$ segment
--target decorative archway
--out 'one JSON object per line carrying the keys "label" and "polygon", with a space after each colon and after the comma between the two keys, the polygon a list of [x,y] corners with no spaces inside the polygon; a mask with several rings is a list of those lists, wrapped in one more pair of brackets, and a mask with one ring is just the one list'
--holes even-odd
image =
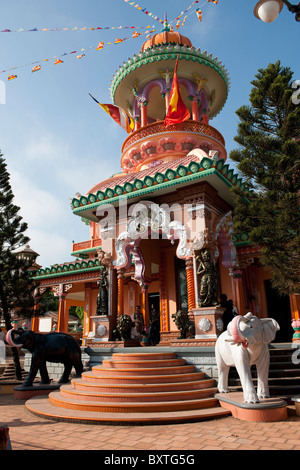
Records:
{"label": "decorative archway", "polygon": [[135,267],[135,278],[141,285],[144,281],[145,263],[139,245],[141,239],[146,238],[153,235],[153,238],[157,238],[160,232],[172,242],[177,238],[179,241],[176,252],[177,258],[185,259],[191,255],[190,249],[187,248],[187,234],[186,227],[178,221],[172,221],[169,212],[164,208],[150,201],[142,201],[131,207],[131,215],[127,224],[127,231],[122,232],[117,239],[115,243],[115,250],[118,258],[113,262],[115,269],[127,269],[131,264],[133,256]]}

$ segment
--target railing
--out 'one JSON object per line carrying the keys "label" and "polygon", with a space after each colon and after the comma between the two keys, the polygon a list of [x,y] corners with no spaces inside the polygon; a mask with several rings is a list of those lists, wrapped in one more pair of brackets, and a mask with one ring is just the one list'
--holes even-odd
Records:
{"label": "railing", "polygon": [[224,146],[225,146],[225,141],[221,133],[211,126],[210,125],[198,122],[198,121],[189,120],[184,122],[172,125],[167,127],[164,125],[164,121],[160,121],[150,124],[139,129],[130,134],[126,139],[123,144],[122,149],[122,154],[129,147],[136,142],[142,139],[156,134],[178,132],[186,132],[202,134],[214,138]]}
{"label": "railing", "polygon": [[101,247],[102,243],[102,239],[89,239],[91,240],[75,243],[73,243],[72,252],[76,252],[88,249],[93,248]]}

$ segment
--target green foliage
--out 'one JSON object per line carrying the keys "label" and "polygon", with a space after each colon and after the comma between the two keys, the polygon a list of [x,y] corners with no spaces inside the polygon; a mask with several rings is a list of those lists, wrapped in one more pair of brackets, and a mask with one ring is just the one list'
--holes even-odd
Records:
{"label": "green foliage", "polygon": [[[25,234],[27,225],[19,214],[19,207],[13,204],[14,197],[10,183],[10,178],[5,161],[1,153],[0,156],[0,314],[4,317],[5,325],[7,330],[11,329],[11,311],[16,310],[18,314],[23,317],[33,316],[34,308],[35,304],[34,291],[38,284],[32,280],[30,268],[33,263],[27,259],[21,258],[16,252],[17,249],[25,245],[29,242],[29,238]],[[22,370],[20,365],[19,356],[17,348],[13,347],[12,352],[15,368],[15,378],[22,381]]]}
{"label": "green foliage", "polygon": [[250,106],[243,106],[236,111],[239,118],[238,133],[234,140],[239,144],[239,148],[230,152],[230,158],[235,161],[242,176],[252,190],[249,204],[236,191],[236,202],[234,220],[236,233],[249,232],[249,240],[262,248],[262,263],[273,272],[272,285],[282,294],[299,293],[300,267],[300,237],[299,233],[300,223],[299,199],[300,189],[299,177],[300,173],[300,105],[293,104],[292,99],[293,90],[291,87],[293,74],[289,68],[281,66],[279,61],[260,70],[252,82],[253,87],[250,94]]}
{"label": "green foliage", "polygon": [[0,153],[0,309],[5,321],[6,329],[11,328],[11,322],[10,314],[12,309],[17,309],[19,314],[24,317],[29,317],[33,315],[34,299],[33,293],[38,284],[32,280],[30,269],[32,264],[29,260],[20,258],[15,250],[27,244],[29,239],[25,234],[27,225],[19,214],[19,207],[13,204],[14,196],[10,184],[10,178],[4,159]]}
{"label": "green foliage", "polygon": [[77,316],[81,323],[82,324],[83,324],[84,314],[84,308],[79,306],[71,306],[69,310],[69,314],[71,314],[75,316]]}

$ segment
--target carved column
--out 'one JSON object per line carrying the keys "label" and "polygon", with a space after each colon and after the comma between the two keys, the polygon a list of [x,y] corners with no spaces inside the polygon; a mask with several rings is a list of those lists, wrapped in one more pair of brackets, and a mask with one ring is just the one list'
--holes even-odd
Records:
{"label": "carved column", "polygon": [[59,298],[58,318],[57,327],[57,331],[60,332],[68,332],[68,323],[69,313],[67,309],[66,311],[66,300],[65,300],[68,290],[69,290],[74,286],[71,284],[60,284],[57,286],[53,286],[53,290],[55,293]]}
{"label": "carved column", "polygon": [[118,316],[123,315],[124,311],[124,271],[125,270],[121,269],[119,270],[118,271],[118,277],[117,275],[118,283],[117,303],[117,314]]}
{"label": "carved column", "polygon": [[58,316],[57,331],[60,332],[65,332],[65,319],[66,303],[65,298],[67,294],[64,292],[60,292],[59,295],[59,299]]}
{"label": "carved column", "polygon": [[239,315],[243,315],[246,313],[245,310],[245,303],[243,285],[242,274],[243,274],[241,270],[233,270],[231,276],[232,276],[233,288],[233,301],[238,311]]}
{"label": "carved column", "polygon": [[[39,331],[39,317],[35,316],[33,316],[32,320],[31,329],[32,331],[37,332]],[[35,289],[34,294],[35,301],[34,308],[34,312],[36,311],[38,306],[37,305],[36,300],[39,293],[38,289]]]}
{"label": "carved column", "polygon": [[148,124],[147,111],[147,101],[145,101],[141,103],[141,126],[143,127],[147,125]]}
{"label": "carved column", "polygon": [[186,266],[187,286],[188,305],[188,309],[189,311],[194,308],[195,308],[196,305],[195,300],[195,292],[194,275],[193,258],[190,258],[186,259]]}
{"label": "carved column", "polygon": [[161,252],[160,263],[159,278],[160,276],[160,292],[161,314],[161,331],[168,331],[169,327],[168,308],[167,294],[166,281],[166,269],[165,256],[166,256],[165,252]]}
{"label": "carved column", "polygon": [[191,97],[192,105],[192,119],[196,121],[199,121],[198,101],[199,100],[195,97]]}
{"label": "carved column", "polygon": [[142,311],[144,319],[144,324],[147,328],[149,325],[149,312],[148,293],[148,285],[146,284],[142,284]]}
{"label": "carved column", "polygon": [[300,294],[291,294],[290,297],[291,311],[291,315],[292,319],[299,320],[300,318]]}
{"label": "carved column", "polygon": [[91,307],[92,288],[91,283],[85,283],[85,293],[84,310],[83,331],[83,337],[87,337],[89,333],[90,329],[90,322],[91,310],[90,305]]}

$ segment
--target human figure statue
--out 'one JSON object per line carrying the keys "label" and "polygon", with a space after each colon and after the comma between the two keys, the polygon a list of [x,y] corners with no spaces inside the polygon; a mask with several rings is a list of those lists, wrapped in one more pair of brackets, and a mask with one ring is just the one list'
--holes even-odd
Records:
{"label": "human figure statue", "polygon": [[160,339],[160,318],[159,313],[155,308],[153,304],[152,303],[149,317],[150,317],[149,339],[150,343],[154,346],[155,346],[159,343]]}
{"label": "human figure statue", "polygon": [[135,313],[134,311],[133,317],[133,321],[135,325],[135,328],[138,334],[141,335],[144,329],[144,319],[141,311],[140,306],[136,306]]}
{"label": "human figure statue", "polygon": [[198,306],[201,307],[215,306],[219,305],[217,297],[217,273],[214,264],[211,260],[211,256],[210,252],[205,248],[200,255],[196,257],[196,260],[200,262],[197,271],[197,275],[202,276],[201,278],[200,285],[198,301]]}
{"label": "human figure statue", "polygon": [[99,290],[97,298],[97,307],[96,314],[99,315],[108,315],[108,296],[107,283],[108,285],[107,278],[107,269],[104,267],[102,267],[101,272],[101,277],[99,283]]}

